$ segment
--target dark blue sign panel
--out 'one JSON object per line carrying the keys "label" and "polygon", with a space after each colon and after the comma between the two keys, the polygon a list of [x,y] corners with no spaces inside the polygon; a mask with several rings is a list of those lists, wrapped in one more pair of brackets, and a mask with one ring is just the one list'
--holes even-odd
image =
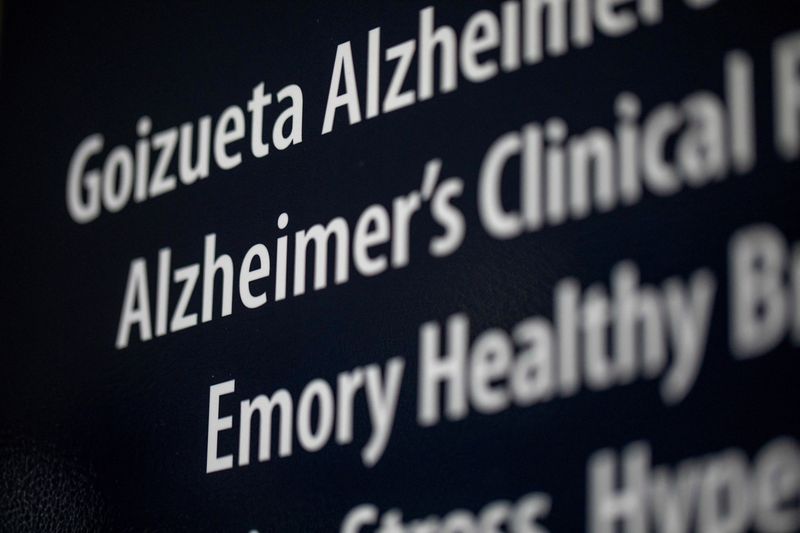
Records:
{"label": "dark blue sign panel", "polygon": [[0,527],[3,531],[460,532],[800,532],[800,216],[800,11],[792,2],[728,0],[508,0],[501,3],[205,3],[3,6],[0,78],[2,121],[3,308],[0,386]]}

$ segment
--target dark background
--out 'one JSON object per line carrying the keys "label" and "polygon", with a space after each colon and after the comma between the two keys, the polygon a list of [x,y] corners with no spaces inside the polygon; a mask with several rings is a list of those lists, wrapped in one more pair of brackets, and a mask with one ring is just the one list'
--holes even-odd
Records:
{"label": "dark background", "polygon": [[[709,10],[692,12],[681,2],[666,2],[664,22],[616,40],[597,35],[595,45],[476,85],[460,78],[458,91],[350,127],[339,119],[332,134],[319,136],[336,45],[352,40],[360,84],[365,82],[367,31],[381,25],[384,47],[416,37],[420,3],[243,2],[239,4],[192,2],[83,5],[12,2],[4,6],[0,64],[3,314],[0,336],[0,527],[8,531],[44,531],[60,520],[63,528],[138,531],[334,531],[352,507],[367,501],[416,519],[462,507],[476,511],[489,502],[543,490],[553,496],[553,508],[545,523],[551,531],[579,531],[586,521],[585,462],[593,451],[643,438],[652,443],[655,465],[737,445],[752,452],[777,434],[798,435],[798,352],[784,344],[766,357],[738,363],[727,352],[726,247],[730,233],[751,222],[774,222],[792,239],[800,238],[797,210],[798,166],[777,160],[771,134],[770,44],[775,36],[800,26],[793,2],[722,0]],[[717,274],[718,288],[709,345],[698,382],[683,403],[665,408],[655,382],[644,382],[487,416],[472,413],[463,421],[422,428],[415,423],[418,325],[468,311],[473,335],[489,327],[510,327],[531,314],[551,315],[552,285],[566,276],[607,283],[610,267],[626,257],[636,260],[645,283],[708,266]],[[759,160],[754,172],[667,198],[646,197],[640,204],[506,241],[493,240],[482,231],[475,208],[476,177],[484,152],[495,138],[528,122],[561,115],[576,133],[596,125],[613,127],[613,98],[624,89],[640,95],[645,111],[703,88],[722,94],[722,56],[736,46],[752,53],[756,63]],[[254,242],[274,245],[276,216],[288,211],[292,231],[342,215],[353,225],[363,208],[418,188],[426,160],[441,156],[444,176],[463,176],[467,188],[459,204],[467,218],[467,239],[454,255],[436,260],[425,253],[430,220],[414,225],[411,265],[370,279],[351,274],[351,282],[249,311],[235,301],[232,315],[194,328],[142,343],[135,332],[127,350],[113,349],[130,260],[144,255],[154,284],[157,249],[172,246],[174,268],[202,259],[203,235],[217,232],[217,253],[229,253],[237,262]],[[242,140],[243,164],[228,172],[212,168],[210,178],[79,226],[68,217],[64,197],[67,167],[75,147],[90,133],[103,132],[107,151],[118,143],[133,147],[137,118],[149,114],[155,132],[246,102],[253,87],[264,80],[268,92],[296,82],[305,92],[304,142],[255,160]],[[297,399],[305,383],[319,376],[334,384],[338,372],[397,356],[406,358],[401,400],[389,446],[375,468],[364,468],[359,454],[369,427],[365,408],[356,409],[354,444],[341,447],[332,442],[315,455],[296,448],[291,457],[209,475],[205,474],[208,386],[235,377],[238,390],[223,403],[223,413],[235,411],[235,401],[286,387]],[[468,2],[437,5],[435,22],[459,29],[483,4]],[[223,451],[235,444],[222,438]]]}

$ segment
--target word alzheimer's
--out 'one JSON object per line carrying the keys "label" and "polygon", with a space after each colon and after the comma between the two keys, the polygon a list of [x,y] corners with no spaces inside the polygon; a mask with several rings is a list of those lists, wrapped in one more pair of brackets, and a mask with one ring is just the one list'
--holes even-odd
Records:
{"label": "word alzheimer's", "polygon": [[[356,66],[350,41],[342,42],[337,49],[322,130],[323,135],[333,130],[336,111],[341,107],[346,107],[349,125],[362,121],[362,101],[366,120],[397,110],[457,89],[460,78],[473,83],[485,82],[504,72],[513,72],[523,67],[538,64],[546,58],[562,56],[574,48],[586,48],[594,43],[595,35],[618,38],[630,34],[641,26],[659,24],[663,19],[663,0],[510,0],[501,4],[499,16],[490,9],[480,10],[469,17],[459,33],[449,25],[435,26],[433,6],[419,11],[418,36],[387,48],[382,55],[381,27],[373,28],[368,35],[368,40],[365,99],[360,96],[356,73]],[[692,9],[704,9],[718,0],[684,0]],[[389,71],[388,84],[382,83],[383,68]],[[416,71],[416,85],[408,82],[409,74]],[[342,80],[346,87],[339,93]],[[387,88],[381,96],[382,85]],[[436,63],[439,75],[437,84]]]}
{"label": "word alzheimer's", "polygon": [[[310,281],[315,291],[326,289],[330,275],[336,285],[348,282],[351,274],[351,260],[357,274],[367,277],[407,266],[410,262],[412,223],[422,210],[427,209],[438,233],[430,238],[429,253],[436,258],[452,254],[462,243],[465,233],[464,217],[454,202],[463,192],[463,181],[455,176],[439,181],[441,160],[431,160],[426,167],[421,189],[393,198],[390,209],[378,203],[366,207],[352,227],[343,217],[335,217],[326,224],[318,224],[295,232],[293,236],[282,234],[289,224],[289,216],[284,212],[277,219],[278,236],[274,245],[256,243],[245,252],[237,268],[230,254],[217,254],[217,235],[212,233],[205,236],[202,261],[172,270],[172,249],[166,246],[158,253],[155,298],[151,298],[147,258],[135,258],[130,265],[116,340],[117,349],[128,347],[132,329],[136,327],[142,341],[198,325],[198,314],[191,306],[200,280],[201,302],[200,321],[207,322],[213,319],[215,293],[221,293],[220,317],[232,314],[235,294],[245,309],[256,309],[268,302],[268,278],[272,280],[269,298],[275,301],[305,294]],[[178,298],[169,298],[174,286],[178,289]],[[238,291],[234,291],[234,280],[238,273]],[[314,268],[306,268],[312,260]]]}

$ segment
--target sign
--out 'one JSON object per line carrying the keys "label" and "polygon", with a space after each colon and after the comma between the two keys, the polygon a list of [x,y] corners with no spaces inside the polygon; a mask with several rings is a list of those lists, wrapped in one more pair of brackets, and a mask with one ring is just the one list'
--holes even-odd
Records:
{"label": "sign", "polygon": [[288,3],[4,6],[1,63],[4,306],[0,384],[0,522],[7,531],[456,532],[791,532],[800,530],[800,216],[800,11],[791,2],[726,0],[509,0],[501,3]]}

